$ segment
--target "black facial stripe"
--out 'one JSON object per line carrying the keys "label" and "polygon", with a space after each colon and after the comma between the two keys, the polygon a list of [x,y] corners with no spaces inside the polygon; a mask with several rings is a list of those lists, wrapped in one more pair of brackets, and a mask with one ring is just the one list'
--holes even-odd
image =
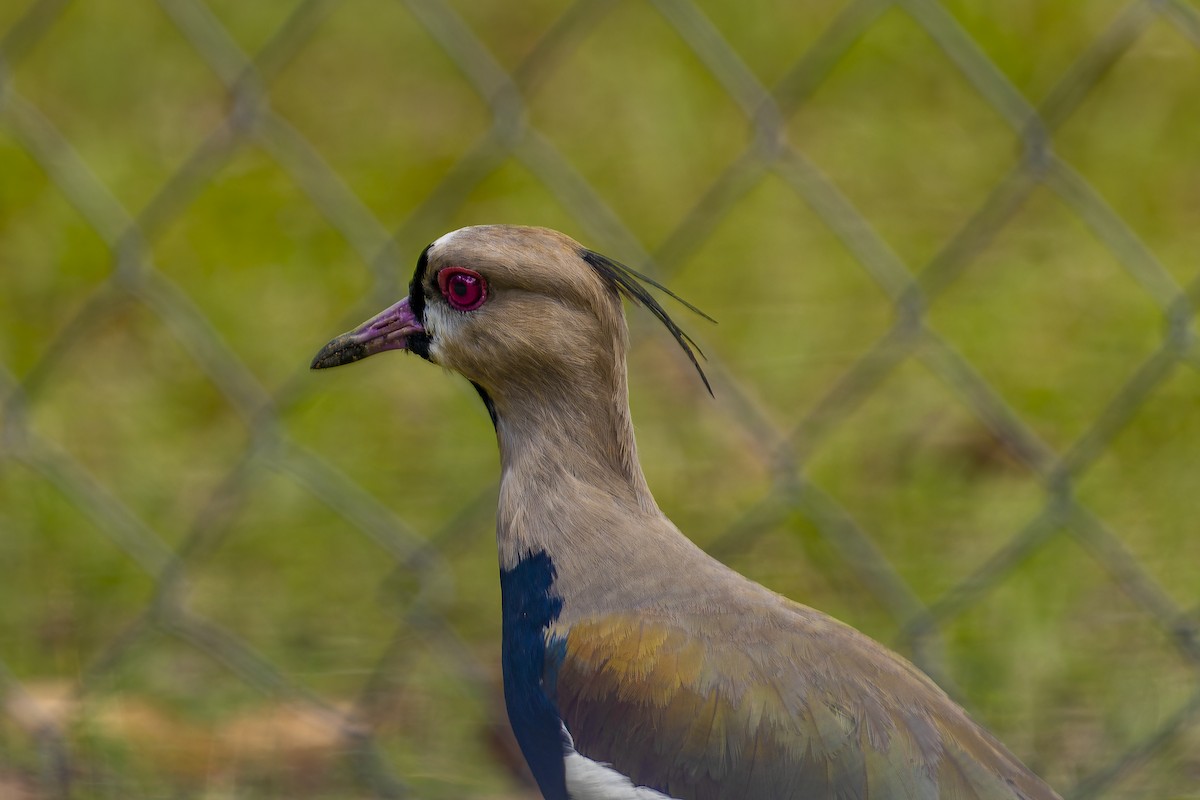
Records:
{"label": "black facial stripe", "polygon": [[498,425],[498,414],[493,400],[484,388],[476,382],[472,381],[472,385],[476,390],[485,405],[487,411],[494,427]]}
{"label": "black facial stripe", "polygon": [[428,333],[423,332],[410,335],[407,339],[406,347],[408,351],[426,360],[430,360],[430,349],[431,339]]}
{"label": "black facial stripe", "polygon": [[410,308],[417,321],[423,325],[425,320],[424,316],[426,301],[424,290],[424,283],[428,265],[429,252],[432,247],[432,243],[422,251],[417,262],[413,277],[409,286],[409,296]]}

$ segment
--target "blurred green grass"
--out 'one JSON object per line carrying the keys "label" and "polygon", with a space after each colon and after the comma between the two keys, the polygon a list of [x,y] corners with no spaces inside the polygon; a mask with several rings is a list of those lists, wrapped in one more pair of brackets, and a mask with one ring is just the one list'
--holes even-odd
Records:
{"label": "blurred green grass", "polygon": [[[496,478],[491,426],[469,386],[414,359],[383,358],[331,374],[307,374],[308,358],[327,339],[383,301],[370,269],[260,140],[248,139],[148,241],[154,266],[182,290],[250,374],[271,392],[301,383],[299,399],[280,410],[285,435],[325,459],[425,537],[449,523]],[[259,435],[156,313],[125,298],[46,361],[48,346],[113,273],[114,255],[36,161],[0,93],[0,366],[27,385],[28,426],[76,460],[172,547],[183,542],[230,469]],[[1061,534],[943,628],[946,668],[971,710],[1060,788],[1099,771],[1168,718],[1196,691],[1196,677],[1161,631],[1078,544]],[[1163,338],[1163,314],[1105,246],[1049,189],[1041,188],[933,305],[927,318],[1040,437],[1061,452],[1082,435]],[[787,124],[787,137],[824,171],[914,272],[925,266],[1021,157],[1021,142],[912,19],[896,7],[882,14]],[[616,2],[527,97],[529,118],[649,249],[664,242],[705,190],[754,137],[736,104],[660,14],[643,2]],[[784,180],[769,174],[716,223],[668,283],[721,322],[685,324],[776,425],[789,430],[892,324],[891,302]],[[1026,526],[1046,503],[1041,483],[1001,449],[953,389],[917,361],[908,361],[816,449],[805,474],[851,513],[923,602],[935,602]],[[189,571],[187,608],[236,632],[296,683],[336,703],[353,702],[387,647],[416,588],[361,531],[276,469],[254,470],[220,544]],[[401,3],[358,0],[331,5],[308,39],[267,85],[272,107],[298,129],[387,230],[403,225],[491,124],[490,112],[449,57]],[[162,633],[141,640],[86,698],[70,730],[79,797],[365,797],[334,743],[295,745],[290,722],[271,728],[239,758],[220,748],[247,719],[275,719],[278,708],[203,652]],[[106,188],[136,215],[230,111],[227,92],[159,5],[101,0],[73,4],[11,71],[10,88],[48,117]],[[15,459],[0,457],[0,562],[11,566],[0,586],[0,657],[19,682],[47,690],[76,680],[149,604],[155,584],[47,480]],[[1161,19],[1118,61],[1054,136],[1055,150],[1091,183],[1181,284],[1196,280],[1200,52]],[[1188,610],[1200,605],[1195,497],[1200,484],[1200,375],[1183,367],[1157,390],[1075,488],[1078,498],[1111,526],[1153,580]],[[724,397],[712,403],[663,336],[635,315],[631,389],[643,463],[663,509],[704,546],[766,494],[772,476]],[[424,797],[507,797],[525,790],[495,753],[496,697],[461,683],[442,650],[414,631],[374,715],[387,760]],[[1020,92],[1036,103],[1127,4],[952,1],[943,5]],[[805,515],[796,513],[730,561],[780,592],[834,614],[888,643],[902,632]],[[510,158],[439,219],[422,219],[382,283],[403,286],[421,243],[464,223],[546,224],[585,239],[585,227],[524,164]],[[772,86],[840,11],[841,3],[697,3],[761,81]],[[479,663],[495,671],[500,619],[490,523],[482,518],[450,548],[443,611]],[[488,1],[450,4],[505,69],[514,69],[569,4],[544,0],[516,5]],[[1104,797],[1184,797],[1200,783],[1196,721]],[[251,52],[268,42],[293,5],[224,1],[207,4],[238,44]],[[35,774],[37,757],[27,733],[0,722],[0,780]],[[0,5],[0,31],[9,30],[25,4]]]}

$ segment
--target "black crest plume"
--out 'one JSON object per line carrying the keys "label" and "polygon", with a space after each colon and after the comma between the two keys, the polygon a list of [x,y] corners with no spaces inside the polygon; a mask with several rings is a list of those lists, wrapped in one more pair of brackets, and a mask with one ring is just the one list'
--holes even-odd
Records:
{"label": "black crest plume", "polygon": [[584,249],[580,255],[601,277],[621,295],[650,311],[669,331],[686,354],[697,371],[710,395],[714,395],[713,390],[697,358],[697,354],[704,359],[704,354],[695,342],[670,316],[643,284],[647,284],[661,291],[708,321],[716,323],[714,319],[655,280],[632,269],[621,263],[593,251]]}

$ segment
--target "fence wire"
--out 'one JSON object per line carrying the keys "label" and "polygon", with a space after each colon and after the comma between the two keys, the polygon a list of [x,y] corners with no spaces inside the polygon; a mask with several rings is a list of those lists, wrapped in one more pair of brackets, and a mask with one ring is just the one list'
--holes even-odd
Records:
{"label": "fence wire", "polygon": [[[1200,277],[1183,286],[1097,190],[1055,150],[1055,135],[1153,25],[1167,25],[1200,52],[1200,11],[1182,0],[1125,3],[1039,103],[1026,98],[938,0],[851,0],[773,85],[765,85],[722,31],[692,0],[647,0],[731,100],[753,133],[668,235],[650,248],[547,134],[536,127],[527,104],[618,4],[612,0],[582,0],[569,4],[518,64],[507,70],[449,1],[408,0],[402,4],[455,65],[485,104],[491,123],[397,227],[384,224],[297,126],[273,106],[272,82],[321,29],[336,4],[329,0],[300,1],[262,46],[248,53],[203,0],[159,0],[159,6],[228,93],[226,114],[141,208],[131,209],[120,201],[38,103],[23,94],[11,76],[54,31],[70,5],[66,0],[35,0],[17,16],[0,41],[0,130],[30,156],[101,239],[111,262],[106,277],[19,376],[0,364],[0,465],[20,465],[51,485],[155,583],[152,597],[116,638],[87,656],[69,690],[75,703],[86,703],[135,652],[172,639],[208,654],[248,687],[296,706],[337,739],[357,792],[369,797],[411,797],[411,780],[379,741],[379,700],[419,644],[438,658],[481,706],[491,702],[490,670],[446,614],[454,561],[468,532],[489,527],[495,487],[483,486],[441,530],[418,530],[331,461],[292,438],[282,418],[315,390],[302,363],[288,379],[269,387],[225,341],[196,301],[157,264],[153,245],[246,146],[258,148],[287,174],[372,273],[374,300],[399,294],[407,265],[434,231],[449,229],[457,213],[488,176],[513,159],[544,186],[595,246],[666,279],[689,264],[718,225],[768,176],[775,176],[811,209],[891,303],[891,325],[807,410],[781,426],[731,365],[713,357],[707,365],[724,424],[738,428],[770,477],[770,489],[707,546],[718,557],[733,558],[798,514],[810,522],[858,583],[890,613],[902,635],[897,645],[959,698],[943,654],[943,631],[1059,540],[1072,539],[1147,619],[1162,630],[1189,671],[1191,699],[1164,715],[1152,732],[1059,790],[1072,799],[1106,797],[1200,722],[1200,613],[1181,605],[1153,576],[1114,528],[1078,499],[1076,488],[1158,389],[1180,372],[1200,369],[1195,326]],[[931,309],[1042,189],[1048,190],[1085,225],[1157,307],[1164,323],[1158,345],[1069,446],[1048,443],[929,319]],[[820,167],[790,140],[787,123],[828,81],[833,70],[885,14],[900,12],[919,27],[1021,144],[1021,156],[925,264],[908,265]],[[903,577],[852,509],[810,477],[809,465],[897,370],[914,362],[935,375],[1041,487],[1042,507],[985,561],[930,603]],[[346,705],[315,693],[244,638],[188,606],[188,583],[222,547],[265,473],[284,477],[339,515],[395,562],[390,578],[415,585],[395,621],[394,639],[364,671],[357,699]],[[246,445],[211,489],[182,538],[154,529],[73,453],[31,423],[47,388],[94,331],[132,306],[149,311],[206,375],[251,432]],[[35,751],[38,768],[18,767],[0,780],[0,792],[16,797],[111,796],[70,729],[26,697],[25,679],[0,660],[0,693],[16,726],[3,741]],[[364,316],[373,304],[366,301],[345,320]]]}

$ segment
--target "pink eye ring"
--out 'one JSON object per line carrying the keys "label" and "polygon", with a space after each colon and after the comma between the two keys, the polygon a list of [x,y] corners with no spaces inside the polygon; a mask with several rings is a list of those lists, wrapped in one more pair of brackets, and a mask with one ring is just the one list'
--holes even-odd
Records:
{"label": "pink eye ring", "polygon": [[473,270],[457,267],[447,267],[438,272],[437,280],[441,293],[452,308],[466,312],[479,308],[487,298],[487,285],[483,276]]}

